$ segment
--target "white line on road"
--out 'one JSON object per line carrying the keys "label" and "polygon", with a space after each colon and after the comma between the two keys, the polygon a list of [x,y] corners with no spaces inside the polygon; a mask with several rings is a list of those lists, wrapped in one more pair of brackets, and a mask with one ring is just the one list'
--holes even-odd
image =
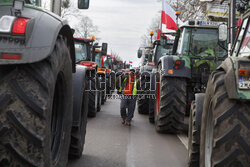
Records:
{"label": "white line on road", "polygon": [[188,137],[184,134],[178,134],[177,136],[183,144],[188,151]]}
{"label": "white line on road", "polygon": [[132,140],[131,137],[131,133],[129,133],[127,148],[126,157],[126,167],[135,167],[135,160],[134,157],[135,159],[134,150],[133,144],[131,140]]}

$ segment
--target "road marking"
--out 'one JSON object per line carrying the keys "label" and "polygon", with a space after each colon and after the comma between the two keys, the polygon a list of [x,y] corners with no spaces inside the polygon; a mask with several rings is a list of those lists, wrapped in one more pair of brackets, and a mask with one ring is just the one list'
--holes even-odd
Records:
{"label": "road marking", "polygon": [[188,151],[188,137],[184,134],[178,134],[177,136],[183,144]]}
{"label": "road marking", "polygon": [[127,146],[126,159],[126,167],[135,167],[135,161],[134,157],[135,157],[134,153],[134,149],[131,136],[131,133],[129,132],[128,142]]}

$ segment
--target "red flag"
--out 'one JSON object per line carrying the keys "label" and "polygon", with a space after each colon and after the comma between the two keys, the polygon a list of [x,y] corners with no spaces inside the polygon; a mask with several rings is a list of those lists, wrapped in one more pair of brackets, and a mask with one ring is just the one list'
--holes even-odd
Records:
{"label": "red flag", "polygon": [[112,54],[112,52],[110,56],[111,58],[115,58],[114,57]]}
{"label": "red flag", "polygon": [[134,62],[130,61],[128,62],[131,64]]}
{"label": "red flag", "polygon": [[175,12],[173,8],[169,6],[167,2],[165,1],[167,0],[162,0],[163,9],[162,11],[161,20],[162,24],[165,24],[167,29],[176,30],[178,29],[176,22],[177,18],[177,15],[176,17]]}
{"label": "red flag", "polygon": [[157,36],[157,40],[161,38],[161,36],[166,36],[168,41],[169,39],[170,41],[170,38],[164,34],[163,35],[160,29],[159,28]]}
{"label": "red flag", "polygon": [[104,66],[104,56],[102,56],[102,66]]}
{"label": "red flag", "polygon": [[162,31],[161,33],[161,29],[159,29],[157,35],[157,40],[160,39],[161,35]]}

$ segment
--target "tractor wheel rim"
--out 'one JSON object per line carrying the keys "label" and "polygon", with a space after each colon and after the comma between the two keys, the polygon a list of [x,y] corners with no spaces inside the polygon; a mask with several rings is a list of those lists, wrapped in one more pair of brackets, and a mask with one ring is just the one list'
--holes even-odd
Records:
{"label": "tractor wheel rim", "polygon": [[206,133],[205,140],[205,167],[210,167],[212,166],[211,161],[213,146],[213,133],[214,129],[213,122],[213,115],[211,110],[208,110],[208,112],[206,126],[205,135]]}

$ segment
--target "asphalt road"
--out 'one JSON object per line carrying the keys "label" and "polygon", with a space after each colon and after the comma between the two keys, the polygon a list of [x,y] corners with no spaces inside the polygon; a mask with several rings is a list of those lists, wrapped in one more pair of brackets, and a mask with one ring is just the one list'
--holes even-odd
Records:
{"label": "asphalt road", "polygon": [[147,115],[139,115],[136,109],[135,116],[132,122],[132,126],[128,127],[121,124],[119,113],[119,108],[120,100],[109,100],[102,107],[102,111],[96,115],[97,117],[88,120],[86,140],[82,158],[78,160],[70,161],[68,167],[185,167],[187,164],[187,150],[185,146],[187,143],[186,138],[183,134],[181,136],[161,134],[156,133],[153,125],[149,123]]}

